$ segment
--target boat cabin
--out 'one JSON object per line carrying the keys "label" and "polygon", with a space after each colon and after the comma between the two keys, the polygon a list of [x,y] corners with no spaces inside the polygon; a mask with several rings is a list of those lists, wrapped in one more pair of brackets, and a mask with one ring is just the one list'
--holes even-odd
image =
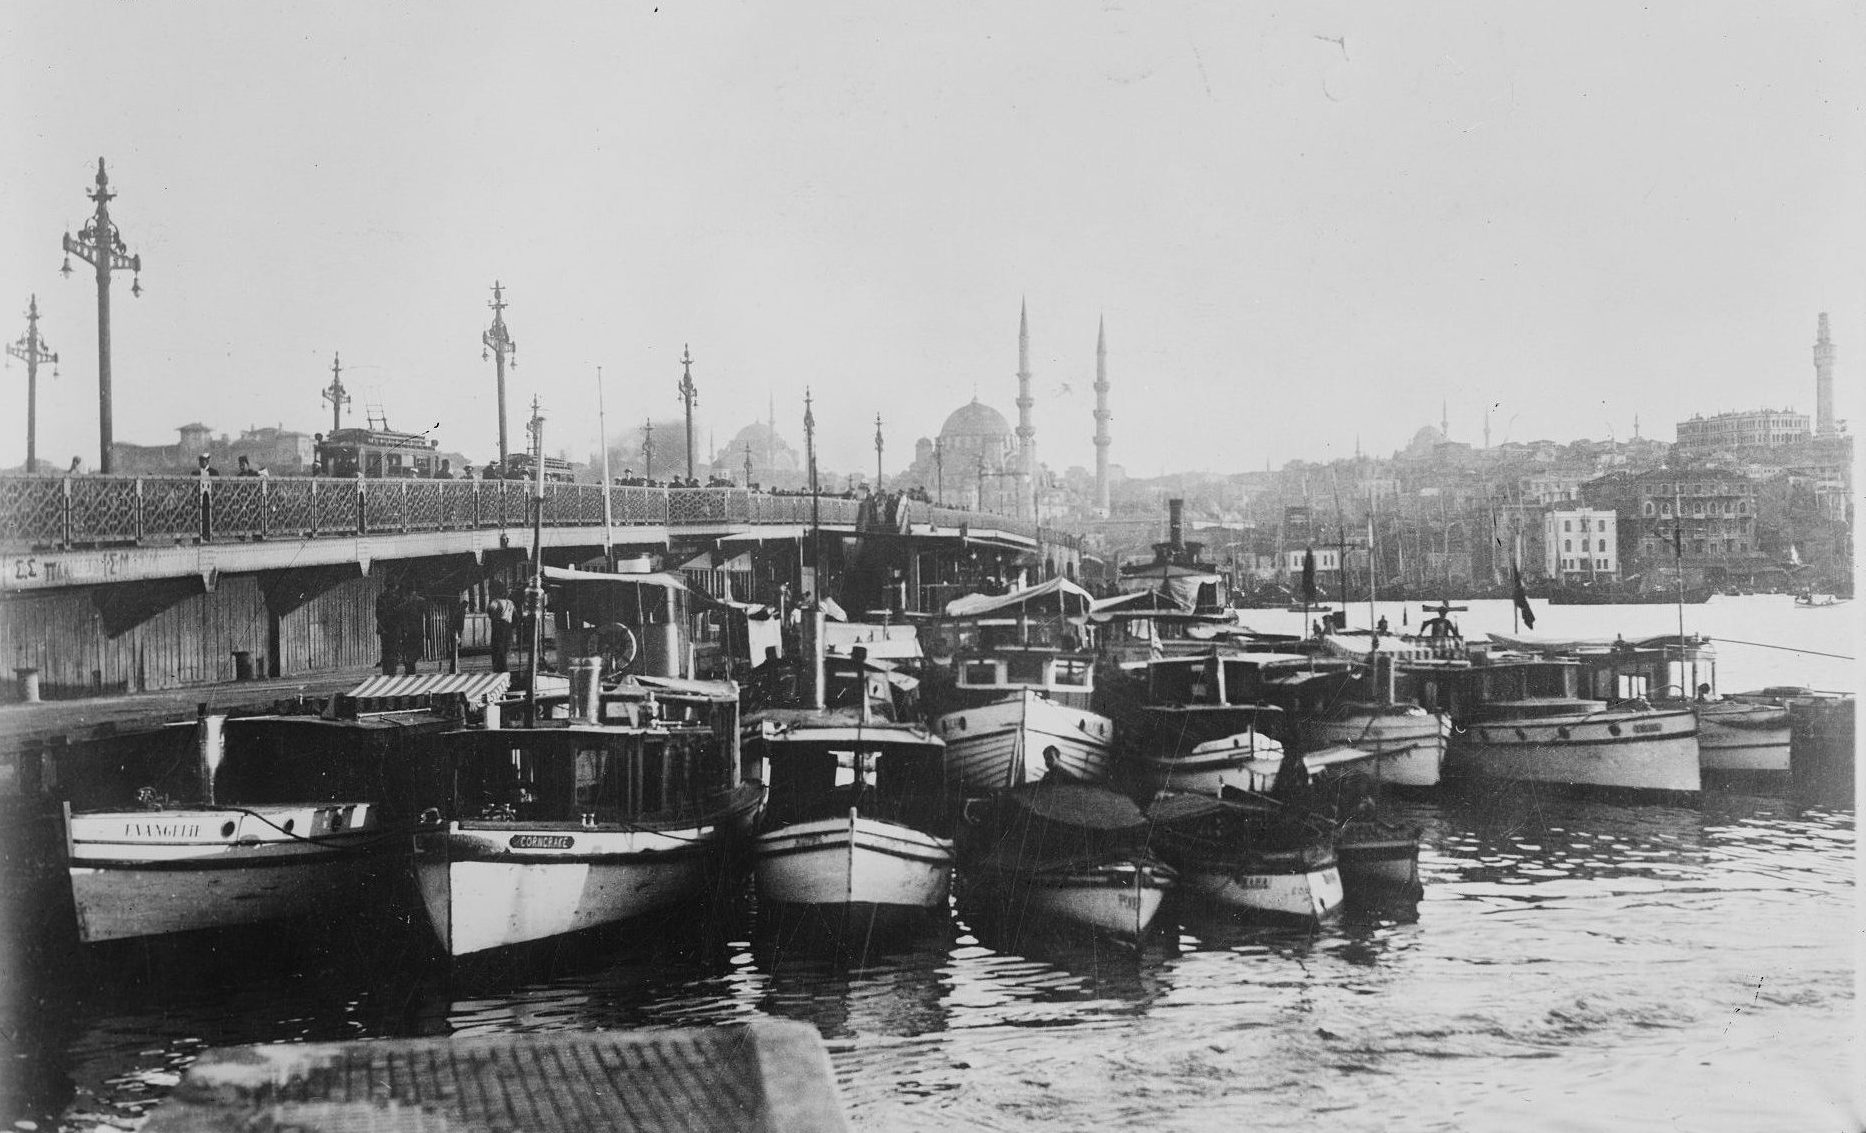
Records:
{"label": "boat cabin", "polygon": [[1581,667],[1580,687],[1584,696],[1612,703],[1642,698],[1650,702],[1691,700],[1716,691],[1715,650],[1709,639],[1693,636],[1661,635],[1629,642],[1624,639],[1554,639],[1491,635],[1498,643],[1518,652],[1573,661]]}
{"label": "boat cabin", "polygon": [[1086,708],[1093,688],[1095,630],[1088,617],[1092,599],[1088,592],[1062,577],[1007,595],[967,595],[948,604],[945,617],[925,638],[930,655],[941,649],[949,659],[952,683],[962,705],[986,703],[1023,689],[1036,691],[1063,705]]}
{"label": "boat cabin", "polygon": [[658,720],[633,727],[566,722],[561,726],[457,732],[444,737],[454,762],[454,819],[515,822],[573,827],[676,818],[703,813],[715,806],[721,793],[736,785],[737,761],[733,743],[706,724]]}
{"label": "boat cabin", "polygon": [[857,811],[864,817],[893,822],[942,836],[950,831],[951,816],[943,769],[945,745],[938,737],[915,725],[841,722],[810,710],[779,710],[764,713],[748,727],[746,750],[749,765],[768,787],[767,825],[774,827]]}

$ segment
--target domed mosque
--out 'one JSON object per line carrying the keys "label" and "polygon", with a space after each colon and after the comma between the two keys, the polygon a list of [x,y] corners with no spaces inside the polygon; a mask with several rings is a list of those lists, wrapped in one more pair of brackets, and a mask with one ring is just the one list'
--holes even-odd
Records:
{"label": "domed mosque", "polygon": [[766,488],[794,489],[804,486],[807,476],[803,459],[797,450],[777,432],[774,423],[754,421],[741,429],[721,448],[716,451],[710,467],[710,475],[744,485],[748,458],[751,466],[751,482]]}
{"label": "domed mosque", "polygon": [[899,483],[920,484],[937,501],[948,505],[1018,515],[1029,509],[1028,472],[1034,464],[1034,428],[1028,416],[1031,406],[1027,311],[1020,310],[1019,345],[1019,399],[1020,423],[1015,429],[1003,413],[974,396],[947,416],[937,437],[916,440],[914,461],[900,476]]}

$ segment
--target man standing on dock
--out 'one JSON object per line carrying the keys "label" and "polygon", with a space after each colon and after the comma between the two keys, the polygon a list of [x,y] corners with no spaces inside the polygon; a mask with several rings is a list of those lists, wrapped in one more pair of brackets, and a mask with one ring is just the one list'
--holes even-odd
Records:
{"label": "man standing on dock", "polygon": [[376,625],[381,647],[381,669],[384,676],[392,676],[396,674],[401,648],[401,622],[402,582],[398,579],[390,579],[385,585],[375,602]]}
{"label": "man standing on dock", "polygon": [[491,665],[494,672],[507,672],[516,609],[502,582],[495,581],[490,588],[491,598],[487,605],[490,627]]}

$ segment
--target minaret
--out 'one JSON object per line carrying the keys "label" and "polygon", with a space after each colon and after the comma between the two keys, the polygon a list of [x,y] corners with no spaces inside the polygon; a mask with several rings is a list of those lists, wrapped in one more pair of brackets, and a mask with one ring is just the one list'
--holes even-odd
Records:
{"label": "minaret", "polygon": [[1822,312],[1818,316],[1817,339],[1813,352],[1817,385],[1816,436],[1832,436],[1836,431],[1834,414],[1832,369],[1835,353],[1835,348],[1830,338],[1828,313]]}
{"label": "minaret", "polygon": [[1098,321],[1098,336],[1096,352],[1096,377],[1095,381],[1096,407],[1093,414],[1096,424],[1094,441],[1096,452],[1096,479],[1097,507],[1104,517],[1110,512],[1109,449],[1112,442],[1108,429],[1111,413],[1108,407],[1109,382],[1106,374],[1105,318]]}
{"label": "minaret", "polygon": [[1019,421],[1016,431],[1018,442],[1017,470],[1018,496],[1016,511],[1017,516],[1028,518],[1035,512],[1032,491],[1036,469],[1035,450],[1035,430],[1031,415],[1034,402],[1031,391],[1027,305],[1020,300],[1018,395],[1017,402]]}
{"label": "minaret", "polygon": [[1488,451],[1491,447],[1490,407],[1486,405],[1483,422],[1483,448]]}
{"label": "minaret", "polygon": [[1448,407],[1448,400],[1442,400],[1441,413],[1441,439],[1449,441]]}

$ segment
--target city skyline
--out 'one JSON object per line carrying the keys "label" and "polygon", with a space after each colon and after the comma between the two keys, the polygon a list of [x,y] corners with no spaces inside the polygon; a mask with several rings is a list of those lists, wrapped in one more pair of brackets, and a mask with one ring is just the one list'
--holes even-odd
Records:
{"label": "city skyline", "polygon": [[[800,439],[803,387],[814,386],[825,468],[872,469],[873,415],[885,415],[890,472],[971,395],[1015,417],[1018,306],[1029,303],[1036,451],[1051,468],[1094,467],[1096,331],[1106,318],[1113,463],[1142,478],[1164,471],[1235,471],[1399,449],[1448,402],[1452,438],[1480,444],[1486,405],[1494,440],[1627,439],[1636,415],[1655,440],[1692,415],[1770,406],[1813,414],[1815,316],[1831,311],[1839,418],[1857,417],[1858,358],[1866,355],[1866,226],[1849,205],[1866,186],[1855,57],[1863,17],[1849,6],[1812,4],[1781,11],[1590,8],[1419,19],[1354,5],[1284,15],[1195,6],[1170,15],[1051,8],[902,15],[820,6],[804,21],[741,11],[576,10],[576,17],[506,27],[498,7],[466,5],[442,27],[415,10],[283,15],[271,10],[13,9],[4,19],[16,159],[0,176],[9,221],[0,245],[0,339],[21,335],[33,294],[62,376],[39,375],[39,456],[97,466],[95,288],[83,272],[61,280],[59,235],[81,228],[97,157],[109,161],[115,221],[143,263],[141,299],[113,288],[115,439],[168,444],[180,423],[324,429],[330,358],[341,352],[359,424],[368,405],[481,461],[497,452],[493,364],[479,358],[493,280],[503,282],[520,366],[508,375],[510,416],[543,397],[551,449],[594,450],[596,366],[603,366],[611,422],[676,415],[682,346],[693,347],[697,435],[729,436],[777,400],[779,432]],[[24,459],[24,366],[7,372],[0,465]]]}

